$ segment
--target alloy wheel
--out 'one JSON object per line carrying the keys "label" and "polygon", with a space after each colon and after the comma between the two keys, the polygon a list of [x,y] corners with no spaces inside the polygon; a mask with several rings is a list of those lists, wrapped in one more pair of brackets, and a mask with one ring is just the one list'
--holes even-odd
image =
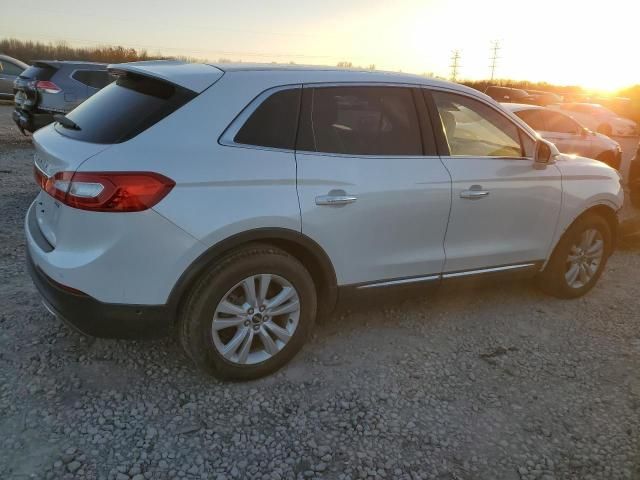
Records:
{"label": "alloy wheel", "polygon": [[300,314],[300,302],[298,293],[291,283],[281,276],[265,273],[248,277],[239,282],[228,291],[219,302],[213,317],[211,331],[214,345],[218,352],[229,362],[242,365],[256,364],[267,360],[282,350],[292,337],[298,325]]}
{"label": "alloy wheel", "polygon": [[576,289],[584,287],[596,274],[604,256],[604,240],[602,234],[596,229],[592,228],[584,231],[577,242],[571,246],[566,262],[565,278],[569,286]]}

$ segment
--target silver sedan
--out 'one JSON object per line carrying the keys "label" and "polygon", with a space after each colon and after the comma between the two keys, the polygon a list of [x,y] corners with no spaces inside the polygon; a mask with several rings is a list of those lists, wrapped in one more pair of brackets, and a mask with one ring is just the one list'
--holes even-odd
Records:
{"label": "silver sedan", "polygon": [[616,169],[620,168],[622,151],[619,143],[604,135],[590,130],[571,117],[555,110],[534,105],[503,103],[503,107],[510,110],[541,135],[541,137],[555,144],[561,153],[573,154],[602,161]]}

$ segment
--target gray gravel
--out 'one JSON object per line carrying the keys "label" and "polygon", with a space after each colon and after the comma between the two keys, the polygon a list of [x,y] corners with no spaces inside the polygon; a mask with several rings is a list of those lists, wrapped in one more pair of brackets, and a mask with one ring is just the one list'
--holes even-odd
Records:
{"label": "gray gravel", "polygon": [[31,177],[30,144],[3,123],[5,108],[0,107],[0,464],[0,479],[254,479],[348,478],[417,479],[640,479],[640,375],[639,291],[640,243],[628,241],[612,258],[600,283],[588,297],[570,302],[544,297],[526,282],[447,287],[422,298],[362,301],[344,307],[326,324],[317,328],[314,338],[286,369],[268,378],[250,383],[220,383],[195,371],[173,339],[148,342],[105,341],[82,337],[46,313],[24,269],[22,217],[36,190]]}

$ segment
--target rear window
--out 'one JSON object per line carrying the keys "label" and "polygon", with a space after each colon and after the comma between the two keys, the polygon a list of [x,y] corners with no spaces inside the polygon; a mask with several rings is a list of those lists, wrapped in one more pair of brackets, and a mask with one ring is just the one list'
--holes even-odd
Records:
{"label": "rear window", "polygon": [[35,65],[29,67],[20,74],[20,77],[23,78],[37,80],[50,80],[57,70],[57,69],[49,66],[39,65]]}
{"label": "rear window", "polygon": [[56,123],[55,128],[61,134],[82,141],[101,144],[121,143],[134,137],[161,120],[198,95],[192,91],[160,80],[133,74],[125,74],[96,94],[65,116],[78,125],[79,130],[70,129]]}
{"label": "rear window", "polygon": [[115,80],[115,77],[110,75],[107,70],[78,70],[73,73],[72,78],[92,88],[101,89],[105,87],[110,83]]}

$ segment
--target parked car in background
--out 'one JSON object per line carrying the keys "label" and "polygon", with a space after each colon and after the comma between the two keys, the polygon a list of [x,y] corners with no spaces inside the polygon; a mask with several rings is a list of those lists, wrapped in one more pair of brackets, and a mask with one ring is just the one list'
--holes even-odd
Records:
{"label": "parked car in background", "polygon": [[16,78],[14,85],[15,98],[14,96],[15,108],[13,115],[13,120],[22,131],[32,132],[52,122],[54,113],[66,114],[114,80],[107,70],[107,64],[88,62],[64,61],[36,61]]}
{"label": "parked car in background", "polygon": [[591,131],[574,119],[567,115],[558,111],[543,107],[531,105],[505,103],[503,106],[514,113],[536,131],[545,139],[555,144],[562,153],[578,155],[599,160],[616,169],[620,168],[622,157],[622,151],[619,143],[604,135]]}
{"label": "parked car in background", "polygon": [[630,198],[632,203],[634,207],[640,209],[640,145],[639,145],[635,155],[630,164],[628,180],[628,185],[630,193]]}
{"label": "parked car in background", "polygon": [[488,86],[484,93],[497,101],[502,103],[506,102],[511,103],[533,103],[534,99],[526,90],[496,86]]}
{"label": "parked car in background", "polygon": [[633,120],[621,117],[617,114],[599,104],[593,103],[560,103],[562,104],[551,105],[550,108],[556,109],[569,115],[590,129],[608,136],[631,136],[638,134],[638,126]]}
{"label": "parked car in background", "polygon": [[316,316],[329,314],[341,292],[374,292],[395,286],[420,285],[465,277],[508,275],[538,276],[542,289],[558,297],[576,298],[594,287],[613,249],[623,194],[617,172],[599,161],[564,156],[519,119],[474,89],[412,75],[292,66],[228,64],[208,65],[173,61],[113,65],[118,80],[34,136],[34,170],[40,189],[26,216],[27,260],[31,275],[49,310],[92,336],[129,337],[176,331],[190,359],[204,370],[224,378],[251,379],[273,372],[293,357],[310,335]]}
{"label": "parked car in background", "polygon": [[563,102],[563,98],[561,96],[551,92],[542,91],[534,90],[525,90],[531,97],[527,103],[531,103],[542,106],[546,106],[552,104]]}
{"label": "parked car in background", "polygon": [[24,70],[28,68],[27,64],[21,61],[6,55],[0,55],[0,99],[4,99],[9,100],[13,99],[14,94],[13,89],[13,85],[15,80]]}

